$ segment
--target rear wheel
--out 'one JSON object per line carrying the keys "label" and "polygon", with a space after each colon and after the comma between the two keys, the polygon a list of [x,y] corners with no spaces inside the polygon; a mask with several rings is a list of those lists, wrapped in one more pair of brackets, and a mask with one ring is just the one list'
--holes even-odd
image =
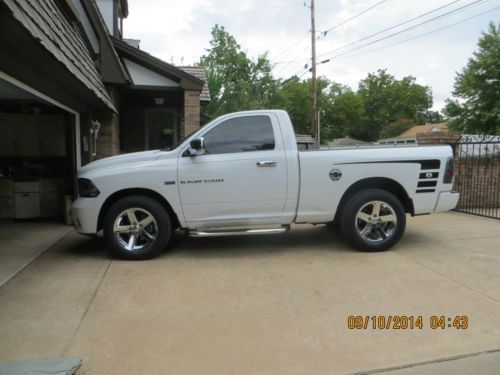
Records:
{"label": "rear wheel", "polygon": [[145,196],[129,196],[121,199],[113,204],[105,215],[104,222],[104,237],[113,255],[123,259],[135,260],[152,258],[160,254],[167,245],[171,236],[171,220],[166,210],[153,199]]}
{"label": "rear wheel", "polygon": [[370,189],[361,191],[352,196],[343,207],[340,220],[342,232],[347,241],[354,247],[360,250],[367,251],[382,251],[388,249],[398,242],[404,232],[406,224],[406,217],[404,207],[396,196],[384,190],[376,189]]}

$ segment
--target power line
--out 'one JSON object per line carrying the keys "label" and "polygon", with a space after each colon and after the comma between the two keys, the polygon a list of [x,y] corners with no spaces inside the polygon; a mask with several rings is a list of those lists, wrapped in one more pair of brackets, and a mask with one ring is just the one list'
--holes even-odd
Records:
{"label": "power line", "polygon": [[384,33],[388,31],[392,30],[404,25],[421,18],[440,10],[450,6],[463,0],[454,0],[450,2],[445,4],[444,5],[421,14],[417,16],[397,24],[389,27],[378,32],[367,36],[353,42],[348,43],[342,46],[332,50],[324,54],[320,55],[321,56],[344,48],[358,43]]}
{"label": "power line", "polygon": [[[369,42],[357,47],[354,49],[344,52],[339,55],[345,54],[382,41],[408,31],[416,28],[428,23],[450,15],[480,3],[488,0],[476,0],[471,3],[465,5],[437,16],[401,30],[383,37]],[[381,34],[383,31],[363,38],[356,41],[337,48],[325,53],[320,55],[320,57],[324,56],[336,51],[340,50],[358,43],[364,40],[371,39],[373,36]],[[396,26],[384,30],[386,31],[395,28]],[[460,0],[456,0],[453,2],[462,1]],[[406,23],[410,21],[404,22]]]}
{"label": "power line", "polygon": [[[361,55],[368,53],[371,53],[398,45],[402,44],[406,42],[414,40],[443,30],[457,25],[468,21],[486,14],[491,13],[500,9],[500,6],[498,6],[489,10],[464,19],[460,21],[438,28],[425,33],[414,36],[395,43],[371,50],[365,51],[350,55],[344,54],[335,56],[332,57],[336,59],[343,57],[353,57]],[[354,51],[348,51],[353,52]]]}
{"label": "power line", "polygon": [[[373,37],[384,33],[411,22],[426,16],[440,10],[450,6],[463,0],[454,0],[441,6],[421,14],[417,16],[405,21],[389,27],[378,32],[362,38],[353,42],[348,43],[340,47],[331,50],[318,56],[320,58],[326,55],[351,46],[368,39],[374,38]],[[308,49],[306,48],[289,63],[295,62],[298,57]],[[280,68],[280,72],[276,74],[280,74],[286,69],[286,65]],[[310,60],[309,58],[304,64],[305,66]],[[301,72],[303,68],[299,68],[298,72]]]}
{"label": "power line", "polygon": [[[297,49],[298,46],[300,46],[300,42],[306,37],[310,34],[307,32],[299,37],[299,38],[294,40],[293,42],[280,52],[274,57],[275,60],[282,59],[283,59]],[[274,63],[277,64],[279,63]]]}
{"label": "power line", "polygon": [[358,13],[344,21],[338,24],[333,26],[325,31],[321,32],[324,38],[330,31],[342,26],[347,23],[357,18],[373,9],[382,4],[386,2],[388,0],[383,0],[366,9]]}
{"label": "power line", "polygon": [[[310,46],[308,45],[299,52],[299,54],[295,55],[288,63],[284,64],[276,74],[278,75],[282,73],[286,68],[286,67],[292,63],[296,62],[300,56],[302,56],[308,49],[309,51]],[[305,62],[306,65],[310,60],[310,58],[308,58]]]}
{"label": "power line", "polygon": [[[500,6],[498,6],[489,10],[464,19],[454,23],[432,30],[428,32],[411,37],[395,43],[378,48],[349,55],[347,54],[358,49],[354,49],[331,57],[336,60],[340,58],[347,57],[353,57],[369,53],[375,52],[411,41],[437,32],[447,29],[470,20],[498,10],[500,9]],[[299,77],[299,78],[306,74],[310,69],[306,69]]]}
{"label": "power line", "polygon": [[[337,25],[333,26],[327,30],[320,33],[324,36],[329,32],[359,17],[380,5],[386,2],[388,0],[382,0],[368,8],[358,13]],[[277,75],[281,74],[286,68],[290,64],[296,62],[299,57],[309,49],[309,46],[300,51],[295,57],[288,61],[280,62],[275,63],[275,65],[280,64],[286,64],[282,67],[281,67]],[[282,56],[283,59],[289,54],[296,50],[299,45],[300,44],[296,43],[290,51],[290,52]],[[309,59],[303,64],[306,64],[311,60]],[[299,38],[300,42],[304,37]],[[285,50],[289,50],[288,46]],[[278,60],[277,56],[274,60]],[[302,68],[298,70],[302,72]],[[278,56],[282,54],[281,52]],[[308,35],[309,33],[305,34]],[[458,0],[456,1],[462,1]]]}

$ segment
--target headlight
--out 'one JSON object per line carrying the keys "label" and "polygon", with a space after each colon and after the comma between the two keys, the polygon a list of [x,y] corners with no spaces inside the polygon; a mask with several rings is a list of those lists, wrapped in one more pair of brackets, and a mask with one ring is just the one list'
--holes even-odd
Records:
{"label": "headlight", "polygon": [[97,197],[100,193],[100,192],[97,188],[92,182],[91,180],[83,178],[78,178],[78,195],[81,197]]}

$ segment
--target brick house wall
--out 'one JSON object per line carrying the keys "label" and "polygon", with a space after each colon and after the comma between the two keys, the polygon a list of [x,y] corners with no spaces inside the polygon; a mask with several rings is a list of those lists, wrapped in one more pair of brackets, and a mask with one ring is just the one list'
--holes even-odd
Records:
{"label": "brick house wall", "polygon": [[100,112],[95,114],[95,119],[101,124],[96,143],[96,154],[95,159],[98,159],[119,154],[120,150],[119,121],[117,114],[109,112]]}
{"label": "brick house wall", "polygon": [[188,90],[184,90],[184,120],[180,127],[180,137],[183,138],[200,128],[200,91]]}

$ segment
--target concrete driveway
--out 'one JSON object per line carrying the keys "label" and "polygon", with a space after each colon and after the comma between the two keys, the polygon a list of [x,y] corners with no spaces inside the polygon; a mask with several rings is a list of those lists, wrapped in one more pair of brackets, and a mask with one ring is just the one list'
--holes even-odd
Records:
{"label": "concrete driveway", "polygon": [[[297,227],[288,234],[249,237],[188,238],[179,233],[174,240],[174,248],[157,260],[138,262],[115,261],[108,258],[100,241],[73,234],[68,235],[0,289],[0,360],[65,356],[83,357],[82,374],[345,374],[433,361],[448,357],[473,355],[476,364],[481,358],[473,353],[500,349],[500,222],[456,213],[409,218],[407,232],[400,244],[391,251],[373,254],[356,252],[347,247],[336,231],[324,226]],[[348,315],[423,315],[424,329],[404,330],[349,330],[346,325]],[[468,316],[468,328],[463,330],[452,328],[432,330],[428,322],[431,315]]]}

